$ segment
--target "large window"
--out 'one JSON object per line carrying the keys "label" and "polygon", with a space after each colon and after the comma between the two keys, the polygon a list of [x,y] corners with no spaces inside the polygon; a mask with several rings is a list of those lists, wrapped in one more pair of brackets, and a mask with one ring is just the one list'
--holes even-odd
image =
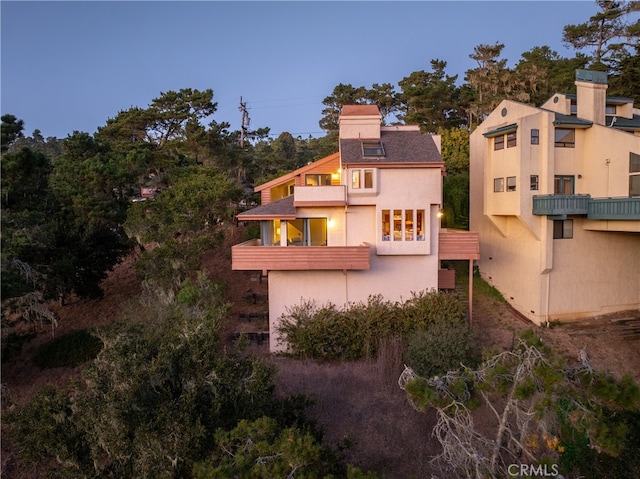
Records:
{"label": "large window", "polygon": [[331,185],[331,174],[305,174],[305,185],[310,186],[327,186]]}
{"label": "large window", "polygon": [[640,196],[640,155],[635,153],[630,153],[629,166],[629,196],[637,197]]}
{"label": "large window", "polygon": [[575,146],[575,129],[559,128],[555,128],[555,147],[574,148]]}
{"label": "large window", "polygon": [[574,195],[574,187],[575,181],[574,176],[570,176],[556,175],[554,178],[554,195]]}
{"label": "large window", "polygon": [[569,239],[573,238],[573,220],[553,220],[553,239]]}
{"label": "large window", "polygon": [[425,210],[421,209],[416,210],[412,209],[391,209],[382,210],[382,229],[381,233],[382,237],[382,241],[424,241],[426,232],[425,229]]}
{"label": "large window", "polygon": [[303,218],[301,219],[291,220],[287,221],[287,245],[292,246],[327,246],[327,222],[326,218]]}

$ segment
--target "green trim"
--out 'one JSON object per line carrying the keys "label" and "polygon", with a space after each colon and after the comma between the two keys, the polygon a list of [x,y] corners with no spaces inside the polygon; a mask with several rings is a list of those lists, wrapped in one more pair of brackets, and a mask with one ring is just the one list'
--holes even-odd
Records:
{"label": "green trim", "polygon": [[489,131],[483,134],[483,136],[487,138],[491,138],[502,134],[509,133],[516,131],[518,127],[517,123],[513,123],[515,124],[512,124],[500,127],[494,130]]}

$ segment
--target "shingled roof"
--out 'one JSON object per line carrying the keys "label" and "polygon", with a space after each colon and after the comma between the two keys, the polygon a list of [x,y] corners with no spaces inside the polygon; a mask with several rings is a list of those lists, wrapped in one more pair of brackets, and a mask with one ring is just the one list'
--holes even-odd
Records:
{"label": "shingled roof", "polygon": [[413,164],[420,163],[438,165],[442,164],[441,156],[432,137],[422,133],[418,130],[388,130],[382,129],[380,141],[384,147],[385,156],[363,156],[362,141],[355,139],[340,140],[340,151],[343,165],[364,163],[369,164],[375,163],[390,164],[409,163]]}
{"label": "shingled roof", "polygon": [[296,210],[294,206],[294,196],[290,195],[282,199],[262,205],[237,215],[238,220],[243,221],[258,220],[281,219],[295,219],[296,215]]}

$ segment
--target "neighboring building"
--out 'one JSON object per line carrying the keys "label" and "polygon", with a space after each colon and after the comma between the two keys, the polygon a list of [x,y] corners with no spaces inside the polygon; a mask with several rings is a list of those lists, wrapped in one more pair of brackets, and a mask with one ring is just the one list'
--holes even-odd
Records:
{"label": "neighboring building", "polygon": [[640,308],[640,110],[633,108],[633,99],[607,97],[606,73],[580,70],[576,74],[577,94],[556,94],[540,108],[512,101],[503,101],[470,136],[470,227],[480,235],[481,255],[479,266],[482,277],[497,288],[514,308],[536,323],[553,320],[568,320],[620,311]]}
{"label": "neighboring building", "polygon": [[[463,259],[472,261],[478,257],[477,237],[472,234],[439,232],[444,166],[441,158],[439,137],[422,134],[417,126],[381,127],[381,114],[375,105],[344,106],[340,119],[340,151],[255,188],[261,195],[261,206],[238,215],[240,221],[261,221],[261,238],[232,247],[232,269],[237,270],[259,270],[268,275],[269,290],[270,350],[275,351],[284,348],[275,332],[278,320],[288,308],[310,298],[321,304],[330,302],[340,307],[356,302],[366,302],[370,295],[381,294],[386,300],[397,301],[409,299],[412,292],[439,288],[440,259]],[[440,276],[451,281],[449,271],[443,271]]]}

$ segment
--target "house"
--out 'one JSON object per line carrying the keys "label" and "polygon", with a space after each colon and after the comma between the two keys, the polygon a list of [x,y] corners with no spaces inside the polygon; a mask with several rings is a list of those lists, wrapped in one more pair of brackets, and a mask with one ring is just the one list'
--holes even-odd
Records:
{"label": "house", "polygon": [[417,126],[381,126],[382,117],[376,105],[349,105],[341,110],[339,132],[339,151],[255,188],[261,195],[261,205],[238,215],[239,221],[261,221],[261,238],[232,246],[232,269],[237,270],[257,270],[268,275],[270,350],[275,351],[284,348],[276,333],[277,322],[290,306],[312,299],[320,304],[331,303],[341,307],[357,302],[366,302],[370,295],[381,294],[386,300],[399,301],[410,298],[412,292],[439,288],[439,277],[450,280],[449,271],[440,272],[440,259],[460,259],[472,261],[478,257],[477,237],[461,232],[440,232],[440,213],[442,202],[442,177],[444,169],[438,136],[422,134]]}
{"label": "house", "polygon": [[498,289],[513,307],[535,323],[557,320],[569,320],[640,308],[640,110],[634,109],[632,98],[607,97],[607,75],[601,72],[578,70],[576,74],[576,94],[556,94],[539,108],[508,100],[503,101],[470,136],[470,227],[480,235],[481,255],[478,264],[482,277]]}

